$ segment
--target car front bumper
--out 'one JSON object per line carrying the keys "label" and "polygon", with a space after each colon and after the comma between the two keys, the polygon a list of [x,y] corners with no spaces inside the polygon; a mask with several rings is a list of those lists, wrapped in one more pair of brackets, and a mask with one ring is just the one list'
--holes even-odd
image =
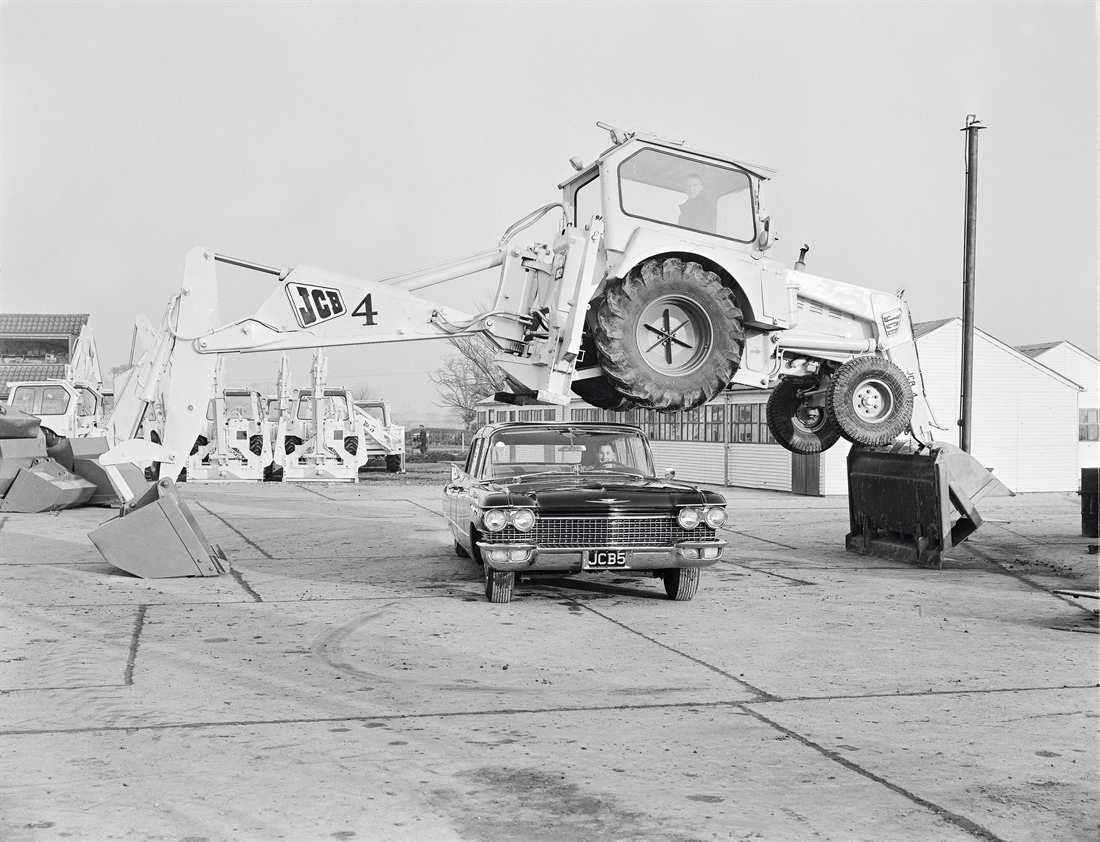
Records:
{"label": "car front bumper", "polygon": [[[541,548],[533,544],[477,542],[484,563],[490,568],[502,571],[591,572],[625,570],[653,570],[675,568],[695,568],[711,566],[720,560],[728,542],[722,539],[710,541],[683,541],[672,546],[658,547]],[[629,552],[629,559],[625,564],[593,565],[590,560],[594,551],[608,549]],[[499,552],[508,552],[509,558],[505,559],[498,556]]]}

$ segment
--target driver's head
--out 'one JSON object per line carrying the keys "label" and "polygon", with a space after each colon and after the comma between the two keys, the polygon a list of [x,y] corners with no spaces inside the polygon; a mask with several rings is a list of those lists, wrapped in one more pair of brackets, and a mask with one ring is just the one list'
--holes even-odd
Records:
{"label": "driver's head", "polygon": [[609,444],[602,444],[598,446],[597,455],[598,464],[603,465],[615,462],[615,455],[613,447]]}

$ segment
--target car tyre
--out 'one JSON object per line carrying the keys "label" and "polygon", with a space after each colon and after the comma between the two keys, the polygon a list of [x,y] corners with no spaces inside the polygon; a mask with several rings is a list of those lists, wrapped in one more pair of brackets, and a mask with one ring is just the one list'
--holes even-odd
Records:
{"label": "car tyre", "polygon": [[913,392],[907,376],[898,366],[882,357],[869,355],[851,359],[836,371],[826,398],[826,411],[835,418],[841,435],[856,445],[879,446],[889,444],[909,429],[913,410]]}
{"label": "car tyre", "polygon": [[514,593],[516,574],[512,571],[497,571],[486,565],[484,566],[485,592],[488,602],[500,604],[510,602]]}
{"label": "car tyre", "polygon": [[836,420],[824,406],[811,406],[798,394],[808,385],[798,380],[783,380],[774,389],[766,404],[766,417],[768,429],[779,444],[795,454],[811,454],[823,452],[835,444],[842,434]]}
{"label": "car tyre", "polygon": [[454,542],[454,551],[455,555],[461,558],[468,558],[470,555],[464,547],[460,543],[457,539]]}
{"label": "car tyre", "polygon": [[692,568],[677,568],[665,570],[662,575],[665,590],[668,597],[675,601],[689,601],[694,597],[698,589],[700,573],[700,568],[690,567]]}
{"label": "car tyre", "polygon": [[731,382],[740,364],[745,337],[742,311],[737,307],[732,289],[724,286],[719,276],[695,263],[672,257],[649,259],[631,271],[625,278],[610,285],[597,314],[595,341],[601,363],[610,382],[626,398],[644,408],[666,411],[691,409],[709,400]]}

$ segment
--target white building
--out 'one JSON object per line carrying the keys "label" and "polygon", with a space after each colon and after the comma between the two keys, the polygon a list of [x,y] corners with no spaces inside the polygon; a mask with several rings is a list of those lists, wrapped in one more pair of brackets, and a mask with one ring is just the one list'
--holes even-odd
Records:
{"label": "white building", "polygon": [[1078,468],[1100,467],[1100,360],[1068,342],[1061,341],[1036,345],[1018,346],[1018,350],[1076,383],[1084,389],[1078,396]]}
{"label": "white building", "polygon": [[[687,412],[667,414],[641,410],[614,414],[577,401],[567,408],[525,408],[485,401],[478,421],[611,420],[637,424],[650,436],[658,470],[675,469],[678,477],[693,482],[784,491],[815,496],[847,494],[847,455],[851,446],[843,439],[823,454],[794,455],[774,441],[767,428],[765,412],[769,391],[737,389],[726,392],[702,407]],[[1014,492],[1074,491],[1078,490],[1078,396],[1085,394],[1073,380],[978,329],[975,333],[971,453]],[[962,321],[956,318],[918,324],[915,333],[929,402],[941,428],[936,438],[957,445],[961,382]]]}

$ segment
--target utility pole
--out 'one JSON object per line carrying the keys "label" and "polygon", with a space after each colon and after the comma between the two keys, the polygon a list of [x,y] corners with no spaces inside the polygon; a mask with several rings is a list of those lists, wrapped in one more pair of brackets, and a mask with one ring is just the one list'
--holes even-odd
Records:
{"label": "utility pole", "polygon": [[961,416],[958,422],[960,430],[959,448],[968,454],[971,450],[974,328],[977,195],[978,131],[985,128],[974,114],[966,116],[966,124],[962,131],[966,132],[966,184],[964,250],[964,281],[961,398]]}

